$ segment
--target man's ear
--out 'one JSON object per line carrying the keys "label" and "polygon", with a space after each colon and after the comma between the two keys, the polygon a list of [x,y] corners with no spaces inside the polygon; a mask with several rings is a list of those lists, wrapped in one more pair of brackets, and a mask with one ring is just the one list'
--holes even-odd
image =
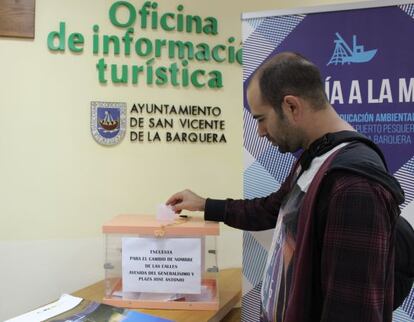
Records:
{"label": "man's ear", "polygon": [[283,111],[291,120],[296,122],[299,121],[302,115],[303,111],[303,106],[302,102],[299,97],[292,95],[287,95],[283,98],[282,107]]}

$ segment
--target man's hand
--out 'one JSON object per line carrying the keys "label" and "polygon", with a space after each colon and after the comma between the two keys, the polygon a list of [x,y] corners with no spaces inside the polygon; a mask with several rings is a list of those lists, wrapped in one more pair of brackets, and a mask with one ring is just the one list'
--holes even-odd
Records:
{"label": "man's hand", "polygon": [[177,213],[181,213],[182,210],[197,211],[204,211],[206,199],[199,196],[190,190],[186,189],[173,195],[167,200],[166,204],[172,206],[173,210]]}

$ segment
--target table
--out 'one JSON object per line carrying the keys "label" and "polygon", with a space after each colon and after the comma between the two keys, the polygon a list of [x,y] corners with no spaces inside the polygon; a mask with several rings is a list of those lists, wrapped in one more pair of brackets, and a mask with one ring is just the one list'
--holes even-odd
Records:
{"label": "table", "polygon": [[[227,314],[239,301],[241,297],[241,268],[233,268],[231,269],[220,270],[218,279],[219,287],[220,306],[218,311],[183,310],[167,310],[139,309],[138,311],[145,313],[150,314],[179,322],[200,322],[209,321],[213,322],[222,320]],[[100,281],[75,292],[72,294],[75,296],[94,301],[101,302],[104,295],[104,281]]]}

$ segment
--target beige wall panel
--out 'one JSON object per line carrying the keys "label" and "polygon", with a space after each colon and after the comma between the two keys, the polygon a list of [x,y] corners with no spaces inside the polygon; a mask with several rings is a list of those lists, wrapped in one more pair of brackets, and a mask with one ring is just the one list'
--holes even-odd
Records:
{"label": "beige wall panel", "polygon": [[[98,81],[95,65],[100,57],[92,54],[92,25],[99,24],[102,34],[116,34],[123,35],[124,31],[111,25],[108,18],[108,9],[114,1],[104,0],[37,0],[36,5],[35,39],[31,41],[9,38],[0,38],[0,89],[0,127],[2,131],[0,138],[0,196],[0,245],[2,288],[0,299],[0,321],[55,299],[62,293],[69,292],[103,277],[102,261],[103,241],[100,230],[102,223],[119,213],[137,213],[154,214],[156,205],[166,200],[173,192],[190,187],[203,196],[218,197],[242,197],[243,148],[242,135],[242,67],[236,64],[214,63],[199,64],[206,69],[217,69],[223,72],[224,88],[217,90],[187,88],[178,90],[170,85],[163,89],[142,84],[125,86],[101,85]],[[90,134],[90,102],[94,100],[133,102],[217,105],[221,107],[226,124],[227,145],[130,143],[127,136],[117,147],[98,146]],[[175,12],[177,4],[183,4],[186,13],[217,17],[219,24],[219,35],[208,36],[161,31],[145,32],[136,27],[135,35],[151,38],[181,39],[214,44],[225,43],[231,35],[240,43],[241,35],[240,15],[245,12],[333,3],[326,1],[196,1],[184,0],[180,1],[159,1],[159,12]],[[84,53],[51,53],[47,47],[47,33],[58,29],[60,21],[65,21],[67,34],[80,31],[85,37]],[[219,243],[219,267],[241,266],[241,232],[222,225]],[[106,60],[133,65],[134,58],[115,58],[110,54]],[[165,65],[172,62],[165,58]],[[191,62],[191,69],[198,65]]]}

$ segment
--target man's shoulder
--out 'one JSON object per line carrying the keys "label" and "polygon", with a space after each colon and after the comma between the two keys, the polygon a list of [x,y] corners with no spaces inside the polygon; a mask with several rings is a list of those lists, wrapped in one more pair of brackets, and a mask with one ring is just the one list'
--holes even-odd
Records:
{"label": "man's shoulder", "polygon": [[345,182],[343,181],[352,182],[358,181],[361,184],[378,185],[392,193],[398,204],[402,203],[404,200],[404,194],[397,180],[392,175],[388,173],[387,169],[380,155],[371,147],[364,143],[360,142],[352,142],[339,151],[333,160],[327,172],[328,177],[332,175],[339,178],[338,184]]}
{"label": "man's shoulder", "polygon": [[373,168],[386,173],[387,171],[384,162],[378,152],[371,147],[364,143],[358,141],[354,141],[349,143],[339,151],[330,165],[330,169],[335,169],[354,170],[356,173],[362,170],[369,173],[369,170]]}

